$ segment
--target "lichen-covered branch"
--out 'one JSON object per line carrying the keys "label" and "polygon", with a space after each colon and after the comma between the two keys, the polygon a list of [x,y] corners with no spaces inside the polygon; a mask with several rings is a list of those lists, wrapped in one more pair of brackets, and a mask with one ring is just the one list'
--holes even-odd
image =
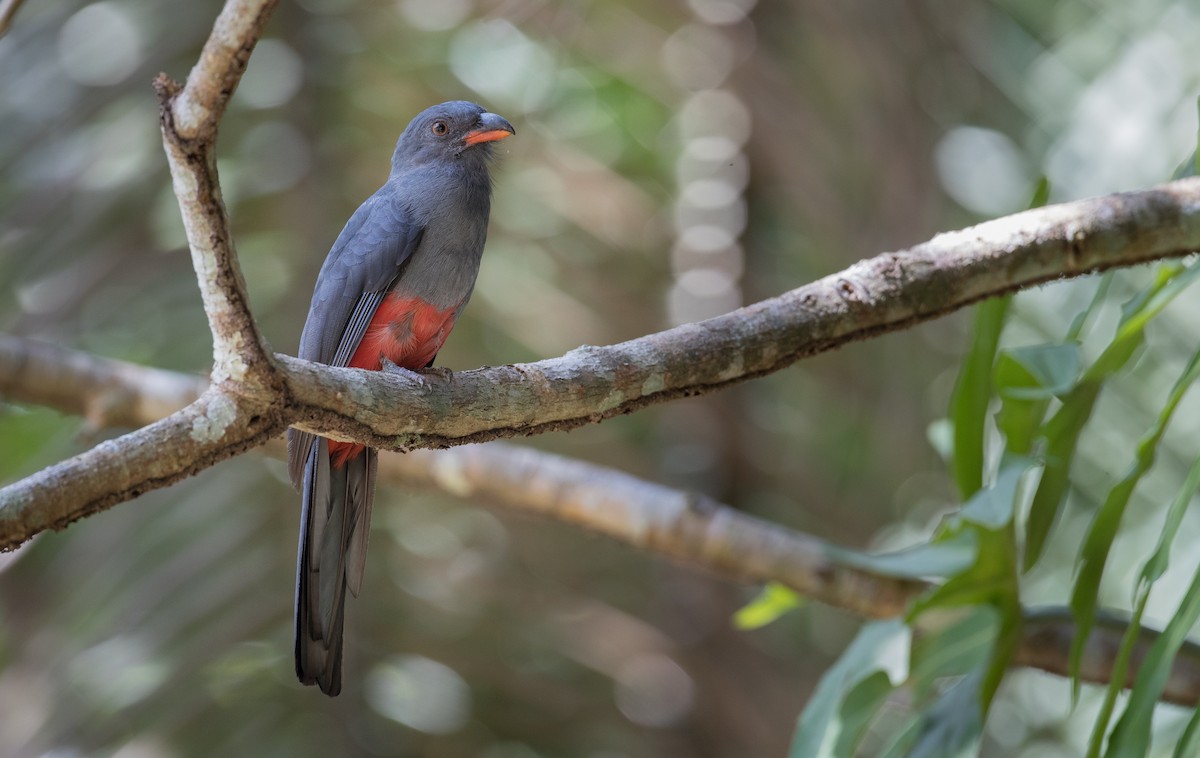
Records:
{"label": "lichen-covered branch", "polygon": [[262,444],[278,433],[278,426],[269,415],[259,414],[214,386],[185,408],[141,429],[99,444],[85,452],[6,487],[0,493],[0,550],[13,549],[45,529],[56,529],[154,489],[164,487],[234,455]]}
{"label": "lichen-covered branch", "polygon": [[[216,128],[247,64],[250,55],[277,0],[227,0],[198,61],[183,87],[161,73],[154,83],[159,97],[163,140],[214,345],[212,386],[192,404],[157,422],[42,471],[0,491],[0,548],[12,548],[45,528],[57,528],[151,489],[160,488],[276,436],[286,423],[286,388],[275,367],[274,357],[254,321],[238,264],[217,175],[215,153]],[[112,393],[91,398],[88,417],[103,416],[108,404],[120,404],[123,399]]]}
{"label": "lichen-covered branch", "polygon": [[882,254],[800,288],[711,319],[605,347],[582,347],[553,360],[456,373],[448,379],[436,375],[392,374],[336,369],[280,358],[295,405],[293,421],[313,431],[350,437],[384,448],[436,447],[575,427],[677,398],[702,394],[782,369],[799,359],[859,339],[909,327],[983,299],[1060,278],[1157,259],[1182,256],[1200,248],[1200,178],[1192,178],[1141,192],[1118,194],[1038,209],[938,236],[909,250]]}
{"label": "lichen-covered branch", "polygon": [[[1119,194],[1040,209],[939,236],[908,251],[883,254],[801,288],[700,323],[690,324],[608,347],[584,347],[547,361],[456,373],[373,372],[335,368],[278,355],[272,365],[243,363],[254,351],[234,340],[245,351],[229,361],[230,373],[215,372],[212,392],[221,393],[229,434],[211,445],[196,448],[181,438],[179,456],[170,449],[174,439],[163,439],[164,455],[176,463],[170,474],[136,479],[136,472],[112,470],[112,483],[91,467],[98,462],[81,458],[56,466],[54,478],[37,474],[0,491],[0,521],[38,524],[0,541],[10,547],[50,524],[63,525],[59,512],[81,516],[212,465],[282,431],[289,424],[386,449],[440,447],[575,427],[672,399],[709,392],[786,367],[798,359],[858,339],[906,327],[976,301],[1055,278],[1186,254],[1200,247],[1200,177],[1136,193]],[[54,515],[29,521],[4,517],[4,510],[19,497],[23,513],[32,518],[42,500],[56,502]],[[214,287],[224,289],[232,280],[218,278]],[[253,431],[237,427],[241,420],[252,424]]]}
{"label": "lichen-covered branch", "polygon": [[154,83],[160,102],[160,122],[171,175],[214,344],[213,382],[219,385],[231,383],[228,391],[244,394],[277,395],[281,388],[270,349],[252,318],[246,288],[237,260],[217,174],[215,145],[219,121],[247,65],[249,57],[277,0],[229,0],[222,10],[196,64],[183,86],[161,73]]}
{"label": "lichen-covered branch", "polygon": [[[380,457],[379,476],[384,482],[433,488],[453,496],[538,514],[596,532],[624,543],[707,570],[730,579],[754,582],[777,581],[821,602],[870,619],[898,616],[927,585],[875,574],[840,562],[821,539],[738,512],[726,506],[596,465],[510,445],[492,444]],[[0,394],[19,401],[41,403],[76,414],[98,406],[104,411],[89,422],[105,426],[141,426],[194,400],[206,387],[200,378],[132,365],[27,340],[0,336]],[[1014,663],[1066,676],[1074,625],[1068,609],[1041,609],[1027,613]],[[1106,684],[1128,621],[1104,616],[1090,637],[1082,661],[1083,680]],[[1166,701],[1188,706],[1200,702],[1200,648],[1190,642],[1181,649],[1162,697]],[[1131,684],[1144,654],[1158,634],[1143,629],[1127,683]],[[284,444],[276,439],[267,445],[268,453],[284,458]]]}

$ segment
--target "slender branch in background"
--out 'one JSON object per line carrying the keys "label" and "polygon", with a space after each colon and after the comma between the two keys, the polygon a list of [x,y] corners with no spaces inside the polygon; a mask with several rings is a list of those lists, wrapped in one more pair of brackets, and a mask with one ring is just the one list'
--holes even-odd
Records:
{"label": "slender branch in background", "polygon": [[[862,617],[881,618],[902,615],[910,601],[929,586],[924,583],[900,580],[841,564],[819,538],[750,516],[727,506],[596,465],[510,445],[494,444],[381,456],[379,477],[394,485],[428,487],[462,499],[501,505],[514,511],[534,513],[603,534],[618,541],[707,570],[730,580],[751,582],[778,581],[815,600]],[[46,404],[67,412],[82,413],[99,408],[88,423],[121,427],[150,425],[159,413],[170,413],[204,393],[205,383],[201,378],[115,361],[28,340],[0,335],[0,394],[15,400]],[[1074,624],[1067,608],[1029,611],[1014,663],[1066,676]],[[1112,617],[1101,620],[1084,651],[1083,680],[1106,684],[1127,622]],[[1200,702],[1200,647],[1187,643],[1177,657],[1163,700],[1188,706]],[[1143,656],[1158,634],[1143,629],[1127,684],[1132,684]],[[279,459],[287,456],[281,440],[273,440],[266,451]]]}
{"label": "slender branch in background", "polygon": [[902,615],[910,600],[926,588],[927,584],[874,574],[838,563],[820,539],[740,512],[703,496],[662,486],[616,470],[526,448],[501,443],[391,456],[382,468],[402,482],[438,489],[459,498],[501,504],[517,510],[536,513],[602,534],[644,550],[704,568],[729,579],[758,583],[777,581],[813,599],[871,619]]}
{"label": "slender branch in background", "polygon": [[148,425],[182,409],[197,399],[208,385],[202,378],[176,372],[151,368],[67,349],[47,343],[0,334],[0,396],[26,403],[44,406],[84,417],[91,428],[136,428]]}
{"label": "slender branch in background", "polygon": [[217,174],[215,148],[218,124],[277,0],[229,0],[222,10],[196,64],[182,87],[163,73],[154,81],[161,107],[160,119],[166,153],[214,345],[213,383],[220,386],[232,380],[235,392],[275,396],[283,389],[275,373],[273,357],[250,312],[248,294],[237,260]]}
{"label": "slender branch in background", "polygon": [[[1076,629],[1070,607],[1055,607],[1027,612],[1023,622],[1023,639],[1014,656],[1014,665],[1034,668],[1065,677],[1071,677],[1069,653]],[[1080,664],[1080,679],[1098,684],[1111,682],[1113,666],[1128,624],[1128,618],[1109,613],[1097,617],[1095,626],[1087,641]],[[1190,641],[1183,644],[1173,662],[1171,672],[1160,699],[1180,706],[1194,707],[1200,703],[1200,645]],[[1123,687],[1127,689],[1133,687],[1146,655],[1159,636],[1158,632],[1143,628],[1137,640]]]}
{"label": "slender branch in background", "polygon": [[[1187,254],[1200,247],[1200,177],[1141,192],[1120,194],[1039,209],[937,237],[908,251],[884,254],[806,286],[719,317],[607,347],[581,347],[555,360],[447,374],[339,369],[278,355],[272,367],[231,358],[207,392],[219,394],[172,426],[181,436],[153,437],[162,457],[153,474],[119,457],[84,454],[0,490],[0,549],[13,547],[48,526],[61,526],[148,490],[168,485],[281,433],[288,424],[385,449],[448,446],[575,427],[672,399],[709,392],[784,368],[799,359],[856,340],[908,327],[984,298],[1059,277]],[[255,352],[239,330],[232,343],[244,358]],[[147,439],[133,435],[108,445],[137,447]],[[214,292],[234,281],[217,277]]]}

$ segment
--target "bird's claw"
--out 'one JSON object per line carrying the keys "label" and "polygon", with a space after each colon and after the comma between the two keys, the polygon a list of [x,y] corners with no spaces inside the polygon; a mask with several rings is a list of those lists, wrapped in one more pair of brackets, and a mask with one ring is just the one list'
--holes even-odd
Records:
{"label": "bird's claw", "polygon": [[398,365],[386,357],[381,357],[381,371],[389,374],[398,375],[415,383],[422,383],[423,379],[420,373]]}
{"label": "bird's claw", "polygon": [[381,370],[386,373],[399,376],[416,384],[426,384],[428,379],[434,379],[446,382],[452,378],[453,373],[450,369],[442,367],[430,367],[420,370],[413,370],[398,365],[386,357],[381,357]]}

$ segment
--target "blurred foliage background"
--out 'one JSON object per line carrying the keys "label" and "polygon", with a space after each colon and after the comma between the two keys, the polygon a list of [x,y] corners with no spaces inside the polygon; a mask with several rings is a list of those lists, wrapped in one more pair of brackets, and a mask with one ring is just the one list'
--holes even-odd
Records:
{"label": "blurred foliage background", "polygon": [[[294,352],[318,266],[346,218],[384,180],[394,140],[412,114],[441,99],[474,99],[511,120],[519,135],[502,146],[489,245],[474,299],[438,361],[452,370],[552,357],[581,344],[606,344],[726,311],[952,228],[1022,209],[1043,174],[1058,201],[1163,182],[1194,146],[1200,11],[1187,0],[760,1],[301,0],[280,5],[221,126],[218,168],[258,320],[277,351]],[[735,631],[729,619],[755,592],[563,526],[418,491],[389,488],[380,492],[364,597],[349,607],[346,690],[333,702],[295,683],[289,658],[297,502],[281,463],[250,454],[0,557],[0,753],[7,755],[204,755],[740,756],[782,754],[816,680],[847,644],[859,622],[838,611],[810,605],[757,632]],[[160,70],[184,79],[221,5],[215,0],[70,0],[25,4],[0,48],[0,326],[6,331],[158,367],[205,373],[211,347],[159,141],[152,77]],[[814,358],[760,381],[527,444],[622,468],[852,547],[895,547],[922,539],[958,496],[926,430],[946,409],[970,319],[960,315]],[[1027,590],[1032,601],[1064,603],[1080,533],[1195,343],[1200,317],[1195,297],[1180,299],[1156,324],[1135,369],[1109,391],[1080,451],[1069,508]],[[1078,755],[1098,700],[1089,688],[1073,713],[1066,681],[1024,671],[1006,679],[984,737],[986,755]],[[109,435],[47,409],[0,403],[0,478],[11,481]],[[1138,515],[1111,561],[1131,573],[1151,545],[1180,470],[1194,460],[1200,415],[1189,405],[1170,431],[1163,463],[1131,507]],[[1084,279],[1019,295],[1004,344],[1057,339],[1097,286]],[[1115,276],[1108,298],[1117,304],[1149,278],[1140,270]],[[1103,601],[1128,607],[1128,578],[1117,571]],[[1162,583],[1179,590],[1200,556],[1185,556]],[[1171,596],[1146,619],[1159,625],[1175,605]],[[1181,539],[1200,534],[1200,520],[1188,514]],[[1164,730],[1180,719],[1164,707]]]}

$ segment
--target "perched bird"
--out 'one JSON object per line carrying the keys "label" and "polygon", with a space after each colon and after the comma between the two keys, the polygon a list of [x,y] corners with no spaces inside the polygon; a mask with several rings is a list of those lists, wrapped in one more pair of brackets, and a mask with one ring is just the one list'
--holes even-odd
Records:
{"label": "perched bird", "polygon": [[[336,366],[381,370],[385,359],[402,368],[415,370],[430,367],[473,291],[487,232],[492,186],[488,168],[495,142],[516,133],[506,120],[471,102],[453,101],[431,107],[416,116],[398,139],[387,182],[358,208],[337,238],[320,271],[300,341],[299,358]],[[341,690],[344,606],[346,590],[357,596],[361,588],[377,466],[377,450],[360,445],[335,441],[293,429],[288,432],[289,472],[302,497],[295,609],[295,666],[302,684],[317,684],[326,695],[336,696]]]}

